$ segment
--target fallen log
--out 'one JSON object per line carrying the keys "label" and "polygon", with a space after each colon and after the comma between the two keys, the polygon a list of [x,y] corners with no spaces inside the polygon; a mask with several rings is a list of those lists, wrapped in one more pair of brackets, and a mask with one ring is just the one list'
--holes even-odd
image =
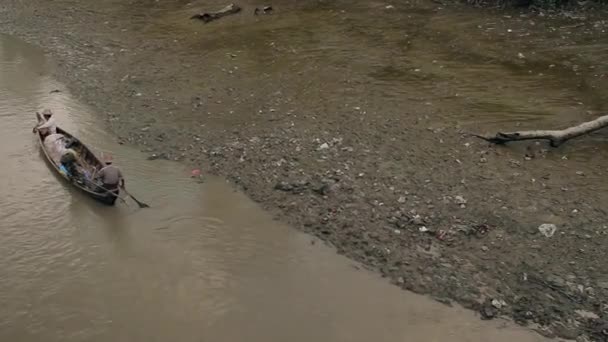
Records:
{"label": "fallen log", "polygon": [[193,15],[190,19],[197,19],[201,20],[205,23],[208,23],[212,21],[228,15],[235,14],[241,11],[240,7],[234,4],[231,4],[216,12],[206,12],[198,14]]}
{"label": "fallen log", "polygon": [[569,140],[601,129],[608,126],[608,115],[604,115],[594,120],[561,130],[533,130],[529,131],[499,132],[492,136],[487,136],[472,134],[474,136],[492,143],[499,144],[504,144],[512,141],[535,140],[549,140],[552,147],[557,147]]}

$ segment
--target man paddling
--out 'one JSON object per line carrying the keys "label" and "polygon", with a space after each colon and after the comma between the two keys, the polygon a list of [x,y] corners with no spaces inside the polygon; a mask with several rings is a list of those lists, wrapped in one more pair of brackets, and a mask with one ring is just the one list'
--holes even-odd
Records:
{"label": "man paddling", "polygon": [[41,123],[34,127],[33,132],[41,131],[43,138],[51,134],[57,134],[57,126],[52,111],[49,109],[44,109],[42,113],[43,118],[45,121]]}
{"label": "man paddling", "polygon": [[112,164],[112,159],[110,155],[104,156],[104,161],[106,166],[99,170],[95,176],[95,178],[99,180],[102,187],[106,190],[114,191],[115,193],[119,186],[123,188],[125,187],[125,181],[119,168]]}

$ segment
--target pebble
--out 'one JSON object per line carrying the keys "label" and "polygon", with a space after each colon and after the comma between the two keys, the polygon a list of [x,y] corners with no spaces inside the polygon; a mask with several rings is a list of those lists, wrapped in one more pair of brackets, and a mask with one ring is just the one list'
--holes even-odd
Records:
{"label": "pebble", "polygon": [[481,250],[485,252],[489,251],[489,248],[487,246],[483,246],[482,245]]}
{"label": "pebble", "polygon": [[596,313],[584,310],[575,310],[576,313],[581,317],[587,319],[598,319],[600,318]]}
{"label": "pebble", "polygon": [[461,195],[457,195],[456,197],[455,195],[455,200],[456,204],[461,205],[461,206],[467,203],[466,199],[462,196]]}
{"label": "pebble", "polygon": [[546,224],[541,224],[538,228],[539,232],[545,236],[546,237],[552,237],[555,233],[557,231],[557,227],[555,224],[551,224],[545,223]]}
{"label": "pebble", "polygon": [[506,306],[506,302],[503,300],[493,299],[491,302],[492,306],[498,309],[500,309],[505,306]]}
{"label": "pebble", "polygon": [[412,223],[416,225],[420,225],[420,226],[424,225],[424,221],[420,215],[416,215],[412,217],[411,222]]}

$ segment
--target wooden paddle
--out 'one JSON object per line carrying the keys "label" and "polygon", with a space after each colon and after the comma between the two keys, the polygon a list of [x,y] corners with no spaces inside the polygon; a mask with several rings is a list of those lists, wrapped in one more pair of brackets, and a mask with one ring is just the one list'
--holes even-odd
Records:
{"label": "wooden paddle", "polygon": [[149,208],[150,206],[148,204],[141,202],[138,200],[126,190],[124,186],[121,186],[121,189],[132,199],[138,204],[140,208]]}

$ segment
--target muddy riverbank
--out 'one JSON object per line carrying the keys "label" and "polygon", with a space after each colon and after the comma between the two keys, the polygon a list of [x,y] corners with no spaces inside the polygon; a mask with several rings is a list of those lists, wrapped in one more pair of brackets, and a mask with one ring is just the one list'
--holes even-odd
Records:
{"label": "muddy riverbank", "polygon": [[[191,181],[188,167],[168,161],[148,161],[134,146],[118,144],[90,107],[74,99],[69,92],[52,92],[64,86],[50,74],[52,65],[38,48],[13,37],[0,34],[0,116],[4,120],[0,130],[0,153],[4,159],[0,174],[4,182],[0,183],[0,225],[2,232],[0,243],[0,341],[38,342],[157,341],[241,341],[245,335],[248,341],[322,341],[343,342],[440,340],[447,336],[454,342],[475,340],[541,342],[549,340],[503,319],[486,322],[478,320],[473,313],[459,306],[447,307],[424,296],[402,291],[321,243],[315,238],[280,223],[220,177],[207,177],[205,183]],[[46,165],[37,140],[31,132],[32,104],[53,106],[62,127],[78,135],[98,152],[111,150],[127,176],[130,191],[148,200],[154,209],[140,209],[131,200],[111,208],[94,201],[64,182]]]}
{"label": "muddy riverbank", "polygon": [[[550,335],[605,340],[608,285],[605,245],[608,241],[608,224],[602,204],[608,201],[604,179],[608,164],[606,133],[601,132],[554,149],[532,143],[498,148],[460,134],[464,131],[484,132],[507,128],[559,127],[589,119],[604,111],[608,81],[606,19],[478,12],[423,2],[354,3],[280,1],[272,15],[253,16],[254,3],[243,3],[243,12],[206,25],[186,18],[200,10],[221,8],[225,3],[173,1],[28,2],[7,0],[0,7],[1,29],[43,47],[59,62],[57,72],[75,94],[98,111],[121,142],[136,144],[151,157],[175,160],[227,177],[283,220],[334,245],[339,252],[376,270],[400,287],[448,301],[457,301],[490,317],[505,315]],[[559,227],[552,237],[541,236],[537,228],[547,222]]]}

